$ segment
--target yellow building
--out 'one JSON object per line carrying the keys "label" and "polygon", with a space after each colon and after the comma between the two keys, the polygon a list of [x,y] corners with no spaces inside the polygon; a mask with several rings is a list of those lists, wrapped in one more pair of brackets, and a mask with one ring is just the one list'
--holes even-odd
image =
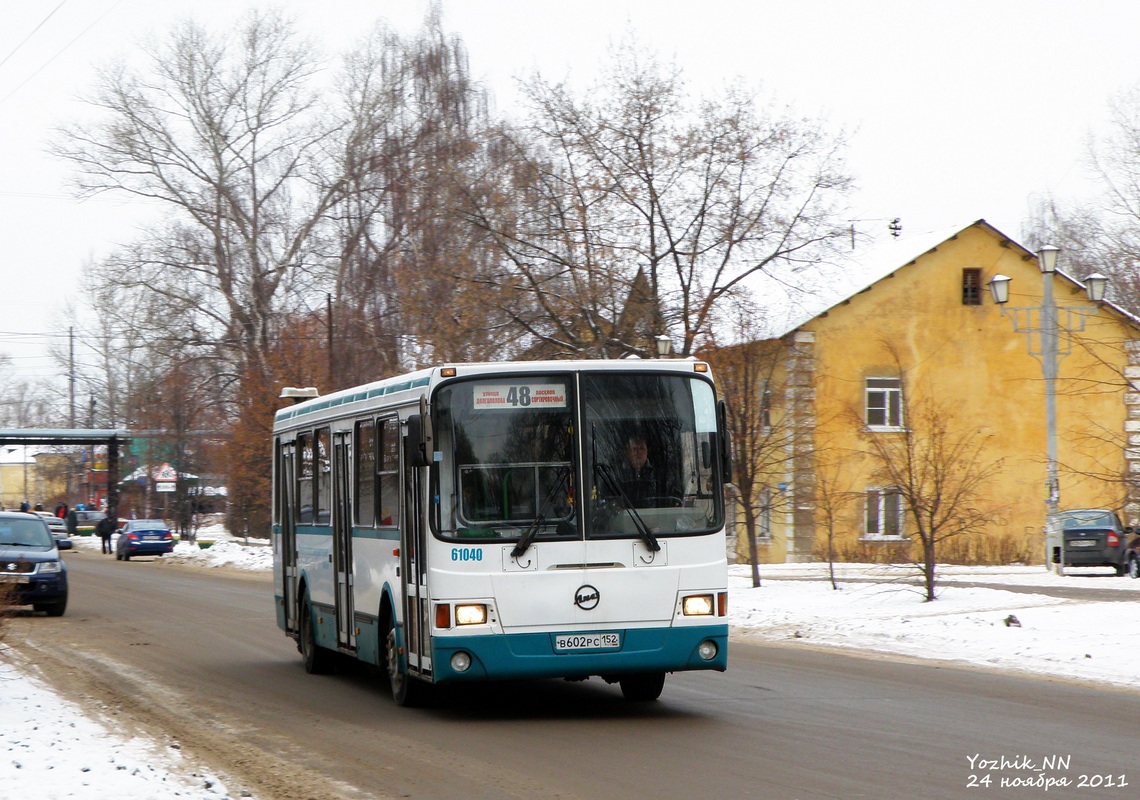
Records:
{"label": "yellow building", "polygon": [[[819,560],[831,549],[839,559],[889,559],[920,554],[910,545],[915,526],[895,484],[922,470],[929,486],[940,486],[942,509],[956,503],[955,523],[965,532],[939,542],[938,560],[994,562],[1044,560],[1047,487],[1047,420],[1040,333],[1044,280],[1036,255],[981,220],[904,255],[869,285],[767,341],[734,351],[736,361],[753,359],[751,375],[725,368],[723,355],[717,373],[727,378],[729,406],[750,406],[754,427],[734,430],[737,451],[753,436],[753,470],[737,463],[737,482],[752,480],[744,494],[756,518],[756,554],[759,563]],[[1080,281],[1057,271],[1051,278],[1058,313],[1060,361],[1055,388],[1059,508],[1101,507],[1121,510],[1127,524],[1136,524],[1140,509],[1130,476],[1140,473],[1140,398],[1128,381],[1140,374],[1140,323],[1112,303],[1091,303]],[[1004,307],[993,302],[987,285],[997,276],[1010,277],[1011,297]],[[752,557],[738,503],[736,553],[741,562]]]}
{"label": "yellow building", "polygon": [[18,509],[26,499],[33,507],[39,503],[46,510],[53,510],[55,504],[67,498],[68,474],[71,462],[67,455],[18,446],[5,446],[0,456],[0,503],[7,510]]}

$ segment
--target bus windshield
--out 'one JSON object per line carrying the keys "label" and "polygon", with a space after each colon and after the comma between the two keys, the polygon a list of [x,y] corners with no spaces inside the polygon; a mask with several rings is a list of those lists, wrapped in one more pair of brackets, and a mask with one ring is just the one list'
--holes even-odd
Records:
{"label": "bus windshield", "polygon": [[437,447],[445,453],[443,463],[449,466],[440,476],[442,505],[441,532],[463,538],[516,538],[537,523],[539,534],[577,535],[574,505],[574,409],[572,381],[568,375],[520,376],[511,375],[453,384],[440,389],[437,405]]}
{"label": "bus windshield", "polygon": [[585,373],[532,376],[506,375],[452,383],[440,388],[435,401],[436,448],[441,451],[438,478],[440,508],[435,520],[439,534],[450,538],[511,540],[640,537],[654,543],[655,536],[713,531],[723,523],[723,510],[718,471],[715,400],[711,385],[700,378],[675,374]]}
{"label": "bus windshield", "polygon": [[718,528],[723,522],[723,503],[719,485],[715,399],[711,385],[698,378],[678,375],[598,374],[582,376],[582,429],[584,443],[587,525],[593,536],[645,536],[653,548],[651,535],[704,532]]}

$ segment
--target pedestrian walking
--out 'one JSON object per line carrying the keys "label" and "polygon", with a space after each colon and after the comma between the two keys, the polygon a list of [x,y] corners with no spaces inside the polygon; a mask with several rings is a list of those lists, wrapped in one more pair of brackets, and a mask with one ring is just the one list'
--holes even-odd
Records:
{"label": "pedestrian walking", "polygon": [[109,516],[105,516],[96,524],[96,533],[101,537],[102,553],[107,554],[112,554],[111,543],[111,537],[116,528],[115,522]]}

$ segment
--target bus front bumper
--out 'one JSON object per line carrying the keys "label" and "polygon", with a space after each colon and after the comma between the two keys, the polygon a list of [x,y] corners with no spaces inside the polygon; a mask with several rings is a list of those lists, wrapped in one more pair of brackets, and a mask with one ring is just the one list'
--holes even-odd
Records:
{"label": "bus front bumper", "polygon": [[648,672],[672,672],[692,670],[725,670],[727,666],[728,625],[710,625],[686,627],[622,629],[605,633],[620,633],[620,646],[611,649],[561,650],[556,648],[557,633],[518,633],[514,634],[434,636],[433,643],[434,682],[439,683],[458,681],[560,677],[576,679],[597,675],[608,677]]}

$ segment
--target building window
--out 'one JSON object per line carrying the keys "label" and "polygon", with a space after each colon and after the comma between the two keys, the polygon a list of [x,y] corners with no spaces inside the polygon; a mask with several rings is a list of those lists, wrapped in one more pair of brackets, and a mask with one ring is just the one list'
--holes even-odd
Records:
{"label": "building window", "polygon": [[759,513],[757,519],[757,524],[759,539],[765,542],[770,542],[772,538],[772,515],[773,495],[770,487],[764,486],[761,490],[759,498],[760,504]]}
{"label": "building window", "polygon": [[982,304],[982,273],[981,269],[973,268],[965,268],[962,272],[962,301],[963,305],[974,306],[978,306]]}
{"label": "building window", "polygon": [[896,489],[870,488],[865,493],[865,521],[864,532],[865,538],[886,539],[898,539],[903,537],[903,513],[902,494]]}
{"label": "building window", "polygon": [[866,382],[865,395],[865,419],[868,427],[897,429],[902,427],[902,391],[901,380],[896,378],[868,378]]}

